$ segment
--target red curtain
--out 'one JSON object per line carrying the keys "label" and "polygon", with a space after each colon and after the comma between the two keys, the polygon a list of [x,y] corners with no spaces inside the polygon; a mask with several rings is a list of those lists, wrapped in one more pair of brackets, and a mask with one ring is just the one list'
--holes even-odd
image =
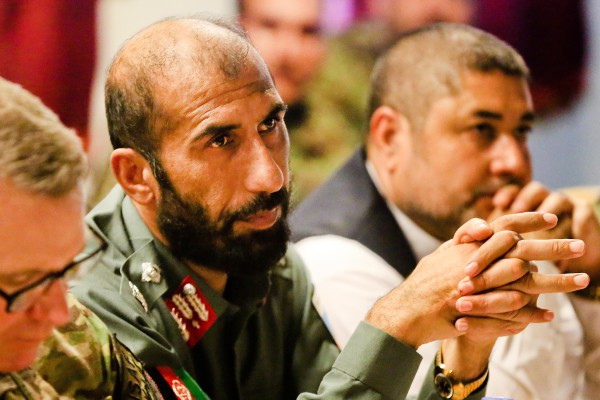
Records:
{"label": "red curtain", "polygon": [[0,0],[0,75],[23,86],[41,98],[45,104],[57,113],[65,125],[76,129],[79,135],[87,142],[88,113],[91,85],[95,62],[95,33],[96,29],[95,12],[96,0]]}
{"label": "red curtain", "polygon": [[523,56],[531,69],[533,80],[531,87],[533,99],[538,113],[544,114],[557,112],[569,106],[578,96],[585,86],[585,71],[587,43],[584,9],[582,0],[479,0],[479,26],[503,39],[515,47]]}

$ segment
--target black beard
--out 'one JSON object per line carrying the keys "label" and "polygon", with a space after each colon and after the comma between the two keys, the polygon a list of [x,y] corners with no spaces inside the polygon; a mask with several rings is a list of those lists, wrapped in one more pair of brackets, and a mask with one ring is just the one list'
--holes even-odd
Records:
{"label": "black beard", "polygon": [[[158,228],[167,241],[173,254],[178,258],[195,264],[232,275],[254,275],[264,273],[273,268],[286,252],[290,233],[287,221],[289,206],[289,192],[285,188],[273,194],[261,193],[241,209],[225,213],[221,223],[211,221],[205,208],[199,204],[195,204],[184,199],[178,194],[170,182],[161,182],[161,199],[157,214]],[[233,225],[237,221],[264,210],[269,210],[277,206],[281,206],[281,216],[274,226],[268,229],[237,235],[233,233]]]}

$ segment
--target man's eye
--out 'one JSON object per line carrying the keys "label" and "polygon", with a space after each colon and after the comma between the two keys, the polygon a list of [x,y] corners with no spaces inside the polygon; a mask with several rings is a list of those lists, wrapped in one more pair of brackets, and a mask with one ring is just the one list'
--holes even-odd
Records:
{"label": "man's eye", "polygon": [[527,138],[529,134],[532,130],[532,127],[530,126],[522,126],[518,128],[517,128],[515,132],[516,139],[523,140],[527,139]]}
{"label": "man's eye", "polygon": [[219,135],[212,139],[209,146],[217,148],[222,147],[223,147],[229,144],[232,140],[229,136],[225,135]]}
{"label": "man's eye", "polygon": [[475,126],[475,129],[479,135],[481,135],[484,139],[488,140],[492,140],[495,138],[496,134],[496,130],[491,124],[487,123],[480,123]]}
{"label": "man's eye", "polygon": [[267,132],[272,130],[276,127],[278,120],[277,118],[269,118],[261,123],[258,128],[259,132]]}
{"label": "man's eye", "polygon": [[317,37],[321,35],[322,31],[320,26],[318,25],[309,25],[304,27],[303,26],[302,32],[304,35]]}

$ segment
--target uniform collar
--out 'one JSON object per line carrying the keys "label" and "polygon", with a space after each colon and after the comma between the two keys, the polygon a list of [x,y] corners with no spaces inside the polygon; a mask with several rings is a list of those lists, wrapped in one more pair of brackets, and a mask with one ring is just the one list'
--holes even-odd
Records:
{"label": "uniform collar", "polygon": [[[175,258],[168,248],[153,235],[143,221],[130,199],[126,195],[118,185],[88,216],[88,223],[124,257],[119,266],[122,278],[120,286],[121,293],[133,291],[130,282],[139,290],[146,303],[148,310],[152,309],[155,303],[169,292],[177,288],[188,275],[192,278],[218,316],[222,314],[229,308],[231,312],[246,307],[255,308],[267,296],[270,286],[268,273],[252,277],[229,277],[226,292],[232,301],[228,301],[218,294],[199,277],[184,263]],[[148,282],[143,279],[144,271],[150,265],[158,266],[161,277],[160,282]]]}

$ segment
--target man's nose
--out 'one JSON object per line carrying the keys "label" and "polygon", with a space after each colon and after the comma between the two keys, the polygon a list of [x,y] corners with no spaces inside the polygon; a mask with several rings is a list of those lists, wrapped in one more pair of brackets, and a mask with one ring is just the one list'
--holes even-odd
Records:
{"label": "man's nose", "polygon": [[514,136],[508,134],[504,134],[499,137],[494,145],[491,164],[490,166],[492,174],[500,176],[514,176],[522,179],[528,176],[531,170],[529,153],[526,144]]}
{"label": "man's nose", "polygon": [[254,193],[259,193],[263,192],[270,193],[274,193],[282,189],[285,183],[285,177],[283,167],[278,164],[269,150],[262,140],[256,140],[252,145],[252,150],[248,155],[248,168],[245,180],[245,185],[247,190]]}

